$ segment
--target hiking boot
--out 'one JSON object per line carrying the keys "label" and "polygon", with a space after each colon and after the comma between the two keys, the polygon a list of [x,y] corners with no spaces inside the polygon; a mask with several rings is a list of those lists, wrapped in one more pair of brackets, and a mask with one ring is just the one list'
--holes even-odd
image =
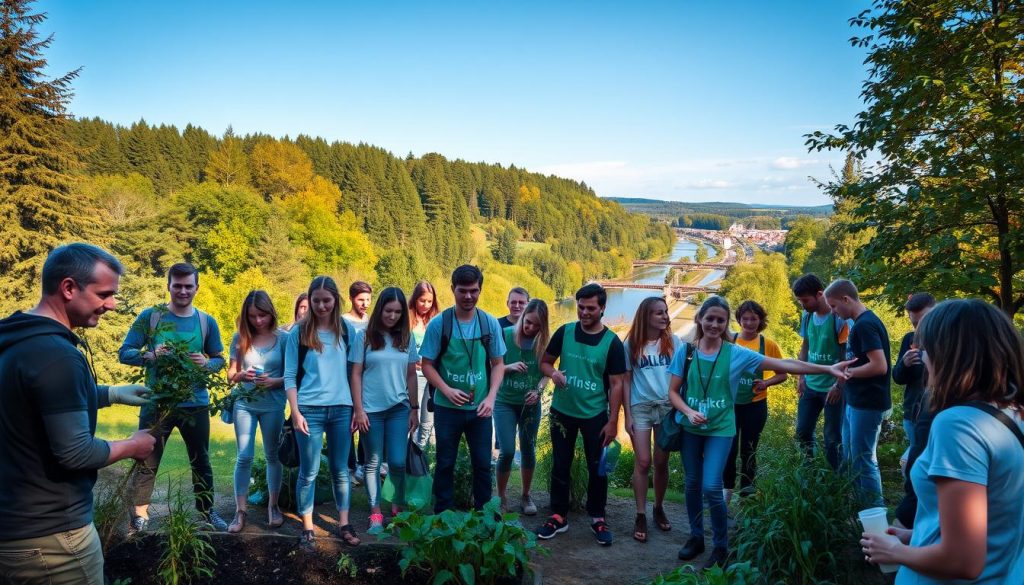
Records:
{"label": "hiking boot", "polygon": [[705,545],[703,537],[693,536],[687,540],[683,547],[678,551],[678,559],[686,561],[694,559],[705,551]]}
{"label": "hiking boot", "polygon": [[202,515],[201,523],[205,525],[204,528],[213,531],[223,532],[227,530],[229,524],[215,511],[210,511],[210,512]]}
{"label": "hiking boot", "polygon": [[529,494],[522,495],[521,506],[523,514],[528,516],[532,516],[537,514],[538,509],[532,498]]}
{"label": "hiking boot", "polygon": [[552,538],[558,534],[567,531],[568,527],[568,522],[556,515],[551,515],[543,525],[536,530],[537,538],[546,540]]}
{"label": "hiking boot", "polygon": [[134,537],[140,533],[147,531],[149,520],[150,519],[139,516],[134,516],[130,519],[127,535],[128,538]]}
{"label": "hiking boot", "polygon": [[729,554],[728,549],[721,547],[714,547],[710,555],[704,562],[701,569],[705,571],[714,567],[718,567],[724,570],[727,566],[729,561]]}
{"label": "hiking boot", "polygon": [[605,546],[612,544],[613,538],[607,524],[604,520],[599,520],[599,521],[592,523],[590,527],[594,533],[599,544]]}

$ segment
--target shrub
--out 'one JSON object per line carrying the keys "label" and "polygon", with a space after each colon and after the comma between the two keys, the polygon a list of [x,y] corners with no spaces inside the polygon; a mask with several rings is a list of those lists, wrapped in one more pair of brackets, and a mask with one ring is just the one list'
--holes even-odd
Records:
{"label": "shrub", "polygon": [[193,497],[191,493],[187,493],[178,485],[171,483],[168,492],[168,509],[169,513],[163,526],[166,547],[160,558],[157,570],[162,582],[172,585],[197,582],[212,578],[216,561],[214,549],[207,534],[202,533],[192,510]]}
{"label": "shrub", "polygon": [[500,499],[494,497],[483,509],[464,512],[449,509],[437,515],[421,515],[414,512],[404,512],[393,519],[390,527],[399,540],[406,544],[399,563],[404,575],[410,567],[418,567],[432,574],[432,584],[457,583],[466,585],[495,583],[503,577],[512,577],[525,567],[532,553],[547,554],[547,550],[537,544],[535,535],[520,526],[517,513],[500,514]]}

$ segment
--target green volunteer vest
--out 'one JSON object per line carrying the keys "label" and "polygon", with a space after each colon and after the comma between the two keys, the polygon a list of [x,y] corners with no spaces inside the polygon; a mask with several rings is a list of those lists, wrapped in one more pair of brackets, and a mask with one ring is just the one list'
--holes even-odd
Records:
{"label": "green volunteer vest", "polygon": [[[746,371],[741,374],[735,402],[736,405],[744,405],[749,404],[753,401],[754,393],[752,386],[755,381],[763,379],[764,371],[760,368],[754,371]],[[760,335],[759,353],[765,356],[765,340],[763,335]]]}
{"label": "green volunteer vest", "polygon": [[[681,421],[686,431],[692,434],[707,436],[734,436],[736,432],[733,394],[730,387],[730,367],[733,344],[723,341],[717,360],[712,368],[712,363],[695,356],[689,370],[687,381],[686,400],[689,407],[705,413],[708,421],[704,428],[692,425],[687,417],[683,416]],[[702,380],[708,384],[706,397]]]}
{"label": "green volunteer vest", "polygon": [[525,394],[535,389],[543,375],[540,370],[533,349],[526,350],[520,349],[515,342],[514,327],[507,327],[503,331],[506,348],[506,353],[504,357],[504,363],[509,364],[522,361],[529,367],[526,373],[512,373],[506,372],[498,392],[496,400],[506,404],[520,406],[525,403]]}
{"label": "green volunteer vest", "polygon": [[[439,373],[446,384],[452,388],[460,390],[472,396],[473,400],[462,406],[456,406],[447,399],[441,391],[435,391],[434,396],[435,403],[446,408],[466,410],[475,410],[488,394],[487,379],[488,360],[487,351],[481,339],[482,331],[474,338],[465,340],[461,338],[464,325],[453,316],[452,336],[445,352],[440,361]],[[471,323],[474,327],[479,320],[475,315]],[[486,327],[486,320],[479,325]]]}
{"label": "green volunteer vest", "polygon": [[615,334],[606,328],[600,342],[595,346],[589,346],[575,341],[575,330],[579,323],[572,323],[565,327],[559,366],[564,373],[567,381],[565,388],[555,389],[551,407],[559,412],[572,417],[587,419],[608,411],[608,397],[603,378],[606,367],[608,352]]}
{"label": "green volunteer vest", "polygon": [[[813,313],[808,313],[806,319],[806,337],[808,344],[808,362],[823,365],[832,365],[841,360],[840,347],[836,340],[836,335],[835,331],[836,323],[834,314],[830,314],[821,325],[814,324]],[[809,389],[819,392],[828,392],[836,380],[831,375],[809,374],[804,377],[806,384]]]}

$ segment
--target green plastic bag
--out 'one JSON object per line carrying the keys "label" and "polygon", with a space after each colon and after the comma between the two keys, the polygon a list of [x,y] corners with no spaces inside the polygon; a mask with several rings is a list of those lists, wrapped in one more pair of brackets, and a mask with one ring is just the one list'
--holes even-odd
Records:
{"label": "green plastic bag", "polygon": [[617,440],[613,440],[610,444],[605,447],[603,451],[599,462],[598,471],[598,476],[606,477],[613,474],[621,452],[621,445]]}
{"label": "green plastic bag", "polygon": [[396,502],[396,489],[392,481],[392,475],[386,476],[381,489],[381,500],[395,503],[410,511],[416,511],[430,504],[432,497],[432,479],[431,475],[421,476],[416,476],[405,474],[405,502]]}

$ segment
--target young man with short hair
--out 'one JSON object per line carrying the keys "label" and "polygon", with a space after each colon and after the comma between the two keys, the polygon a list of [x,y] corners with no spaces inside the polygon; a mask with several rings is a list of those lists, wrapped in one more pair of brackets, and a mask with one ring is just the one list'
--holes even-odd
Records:
{"label": "young man with short hair", "polygon": [[52,250],[42,268],[42,293],[39,303],[27,312],[16,312],[0,322],[0,433],[0,573],[1,582],[71,584],[104,582],[102,545],[93,522],[93,489],[99,469],[126,458],[143,459],[151,453],[156,439],[148,433],[139,430],[126,440],[108,441],[96,438],[97,409],[116,403],[140,406],[146,402],[144,385],[98,386],[92,369],[79,347],[88,353],[88,348],[72,329],[95,327],[103,314],[114,309],[123,265],[109,253],[90,244],[72,243]]}
{"label": "young man with short hair", "polygon": [[503,356],[506,350],[503,333],[495,318],[476,307],[483,284],[483,274],[476,266],[461,265],[452,273],[451,284],[455,305],[433,318],[428,324],[420,350],[423,374],[434,390],[432,394],[436,448],[436,461],[434,477],[435,514],[454,507],[454,472],[460,439],[465,435],[472,466],[472,489],[475,508],[480,509],[492,497],[490,460],[493,405],[504,374]]}
{"label": "young man with short hair", "polygon": [[[797,391],[798,397],[796,431],[796,437],[808,458],[813,457],[815,447],[817,423],[823,412],[824,450],[826,460],[833,469],[838,469],[842,458],[842,425],[844,414],[843,383],[830,376],[808,375],[797,377]],[[847,321],[834,314],[824,296],[824,285],[815,274],[804,274],[793,283],[792,291],[803,311],[801,315],[799,333],[803,340],[798,359],[802,361],[823,365],[830,365],[841,361],[845,356],[849,330]]]}
{"label": "young man with short hair", "polygon": [[369,318],[369,310],[372,304],[372,287],[367,283],[363,281],[354,281],[349,288],[349,299],[351,306],[350,310],[342,315],[357,331],[364,331],[367,326]]}
{"label": "young man with short hair", "polygon": [[846,358],[857,360],[848,370],[850,375],[844,388],[845,407],[842,433],[845,464],[852,470],[860,496],[866,504],[883,506],[881,477],[877,461],[876,450],[884,413],[891,408],[890,363],[890,342],[887,330],[881,320],[861,302],[857,289],[851,281],[839,278],[826,288],[825,297],[831,308],[840,318],[854,320],[848,340]]}
{"label": "young man with short hair", "polygon": [[530,300],[530,296],[527,290],[521,287],[517,286],[509,290],[506,302],[509,314],[498,319],[498,323],[502,329],[512,326],[516,323]]}
{"label": "young man with short hair", "polygon": [[[550,378],[555,386],[549,417],[553,459],[550,484],[551,508],[553,513],[537,531],[538,538],[549,539],[568,529],[567,515],[569,510],[571,468],[578,434],[582,436],[588,471],[587,513],[591,518],[591,527],[600,545],[611,545],[612,535],[604,519],[609,479],[597,473],[602,451],[616,436],[619,410],[622,401],[624,375],[626,371],[624,346],[620,339],[601,322],[608,294],[599,284],[591,283],[576,291],[578,321],[561,326],[552,336],[541,364],[542,375]],[[554,367],[555,360],[559,360],[559,370]]]}
{"label": "young man with short hair", "polygon": [[[141,312],[129,330],[119,351],[119,362],[128,365],[145,367],[150,385],[155,379],[157,358],[169,350],[164,346],[170,342],[187,342],[193,364],[215,373],[224,367],[223,348],[218,325],[214,318],[194,307],[193,302],[199,287],[199,272],[192,264],[183,262],[172,265],[167,274],[170,301],[165,312],[154,313],[155,308],[147,308]],[[165,444],[176,427],[185,443],[191,467],[197,508],[205,521],[218,530],[226,530],[227,524],[213,508],[213,474],[209,458],[210,420],[209,412],[210,396],[207,388],[195,388],[191,399],[178,405],[175,412],[154,429],[157,414],[153,409],[144,407],[140,412],[139,429],[151,429],[157,440],[153,453],[146,459],[133,480],[133,511],[129,529],[131,534],[143,530],[148,526],[148,509]]]}

